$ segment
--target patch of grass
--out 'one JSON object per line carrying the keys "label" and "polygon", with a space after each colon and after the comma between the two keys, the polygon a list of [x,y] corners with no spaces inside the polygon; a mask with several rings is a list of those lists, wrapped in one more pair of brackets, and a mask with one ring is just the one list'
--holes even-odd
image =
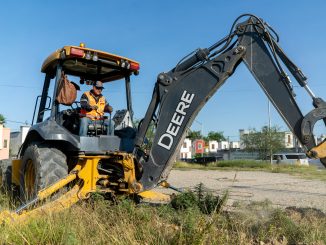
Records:
{"label": "patch of grass", "polygon": [[[118,205],[113,205],[98,194],[89,202],[83,202],[68,210],[58,213],[44,215],[43,217],[32,219],[25,223],[2,224],[0,235],[0,244],[138,244],[142,243],[151,244],[257,244],[261,243],[274,244],[326,244],[326,214],[318,210],[307,208],[297,208],[293,207],[282,210],[274,208],[269,200],[261,202],[253,202],[249,204],[237,203],[231,212],[223,211],[223,205],[227,198],[227,194],[220,197],[215,196],[211,193],[206,192],[202,184],[197,186],[193,192],[187,192],[176,197],[170,205],[155,207],[147,205],[138,205],[127,199],[121,199]],[[274,170],[278,172],[291,170],[295,174],[304,171],[310,171],[310,168],[296,168],[292,166],[281,166]],[[0,194],[0,209],[6,209],[13,205],[5,194]]]}
{"label": "patch of grass", "polygon": [[198,209],[204,214],[220,213],[222,208],[226,202],[228,196],[227,192],[221,196],[215,196],[211,193],[205,191],[205,186],[201,183],[196,186],[194,191],[188,191],[178,195],[172,200],[171,205],[174,209],[179,210],[194,209]]}
{"label": "patch of grass", "polygon": [[271,164],[265,161],[240,160],[232,160],[228,161],[221,161],[212,163],[208,163],[205,167],[205,165],[196,164],[181,162],[177,162],[174,166],[175,169],[184,170],[191,169],[210,170],[231,171],[229,170],[238,171],[263,171],[275,173],[284,173],[300,177],[307,179],[315,179],[319,180],[326,181],[326,169],[319,169],[314,166],[309,166],[287,165],[279,165]]}
{"label": "patch of grass", "polygon": [[177,168],[181,169],[183,168],[200,169],[205,169],[209,170],[216,169],[233,169],[248,170],[252,170],[259,169],[257,170],[265,169],[269,168],[271,166],[268,162],[264,161],[243,160],[231,160],[227,161],[224,161],[212,162],[205,165],[201,164],[188,163],[184,162],[178,162],[177,161],[173,168]]}
{"label": "patch of grass", "polygon": [[[2,224],[0,235],[0,244],[145,244],[258,244],[262,243],[273,244],[326,244],[326,215],[318,210],[308,209],[289,208],[285,210],[275,209],[269,200],[247,204],[240,203],[230,211],[223,211],[223,205],[227,195],[221,198],[212,195],[206,192],[204,186],[199,185],[194,192],[187,192],[177,197],[179,208],[175,209],[172,205],[152,206],[144,204],[138,205],[127,199],[122,199],[116,206],[102,198],[96,198],[90,202],[82,202],[63,212],[44,215],[39,218],[32,219],[24,223]],[[6,203],[5,196],[1,200]]]}
{"label": "patch of grass", "polygon": [[273,165],[270,170],[270,172],[277,173],[285,173],[290,174],[296,176],[302,177],[306,179],[315,179],[319,180],[326,181],[326,169],[318,169],[317,167],[313,166],[303,166],[287,165],[275,166]]}

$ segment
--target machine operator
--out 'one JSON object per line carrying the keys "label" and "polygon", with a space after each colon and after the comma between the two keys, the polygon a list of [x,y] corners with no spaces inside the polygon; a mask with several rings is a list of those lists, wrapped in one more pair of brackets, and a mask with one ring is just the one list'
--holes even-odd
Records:
{"label": "machine operator", "polygon": [[81,97],[80,102],[82,119],[81,117],[79,136],[87,136],[88,129],[88,125],[93,124],[99,124],[104,123],[107,128],[107,135],[113,135],[113,122],[104,117],[104,113],[106,112],[111,114],[113,110],[112,106],[108,104],[105,98],[102,94],[102,90],[104,89],[102,81],[97,81],[93,83],[93,88],[89,91],[85,92]]}

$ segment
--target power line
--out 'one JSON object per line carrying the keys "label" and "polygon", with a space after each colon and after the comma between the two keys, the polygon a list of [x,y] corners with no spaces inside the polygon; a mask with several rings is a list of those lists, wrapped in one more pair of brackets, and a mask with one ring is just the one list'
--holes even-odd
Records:
{"label": "power line", "polygon": [[29,124],[27,120],[25,122],[10,120],[6,119],[5,121],[7,122],[16,123],[20,124],[29,125]]}
{"label": "power line", "polygon": [[38,87],[30,86],[18,85],[4,84],[0,84],[0,87],[9,87],[22,88],[26,88],[31,89],[40,88]]}

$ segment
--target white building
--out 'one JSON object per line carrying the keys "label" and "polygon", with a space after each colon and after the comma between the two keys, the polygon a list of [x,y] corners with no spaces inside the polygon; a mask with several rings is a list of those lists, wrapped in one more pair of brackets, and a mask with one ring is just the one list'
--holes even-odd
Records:
{"label": "white building", "polygon": [[239,149],[240,147],[240,142],[238,141],[231,141],[230,144],[230,148],[233,149]]}
{"label": "white building", "polygon": [[30,126],[28,125],[24,125],[20,127],[20,131],[10,133],[10,144],[11,156],[13,156],[17,155],[20,147],[24,141],[30,128]]}
{"label": "white building", "polygon": [[245,147],[245,146],[243,142],[243,137],[246,135],[250,134],[250,130],[240,129],[239,128],[240,143],[240,149],[244,149]]}
{"label": "white building", "polygon": [[0,160],[7,159],[9,158],[9,153],[10,135],[10,130],[9,128],[5,128],[3,124],[1,122],[0,125]]}
{"label": "white building", "polygon": [[221,150],[225,150],[230,148],[230,143],[227,141],[221,141],[217,143],[219,144],[219,145],[218,149]]}
{"label": "white building", "polygon": [[292,132],[288,131],[287,131],[285,132],[284,133],[284,142],[285,148],[294,148],[295,146],[295,138]]}
{"label": "white building", "polygon": [[219,145],[217,141],[209,141],[209,152],[216,152],[219,148],[218,149]]}
{"label": "white building", "polygon": [[183,143],[180,149],[180,159],[185,159],[183,158],[190,159],[192,158],[192,141],[190,139],[186,138],[185,138]]}

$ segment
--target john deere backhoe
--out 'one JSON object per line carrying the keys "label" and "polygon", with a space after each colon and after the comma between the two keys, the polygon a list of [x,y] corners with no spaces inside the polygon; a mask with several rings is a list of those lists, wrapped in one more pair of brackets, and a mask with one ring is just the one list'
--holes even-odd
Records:
{"label": "john deere backhoe", "polygon": [[[166,181],[174,162],[175,156],[185,136],[185,132],[203,106],[235,71],[239,63],[244,63],[300,143],[309,157],[319,158],[326,167],[326,142],[316,145],[313,133],[313,127],[317,121],[326,118],[326,105],[322,98],[316,97],[307,84],[307,79],[299,68],[288,58],[279,45],[277,33],[263,20],[253,15],[247,14],[238,17],[234,22],[228,35],[208,48],[198,49],[181,61],[172,70],[158,74],[151,101],[146,113],[138,128],[134,128],[130,86],[130,77],[139,73],[139,63],[134,60],[81,46],[66,46],[56,51],[46,59],[41,69],[45,76],[44,85],[36,117],[36,122],[31,128],[21,148],[17,159],[12,161],[9,187],[25,203],[13,213],[8,211],[0,213],[2,219],[20,219],[48,210],[53,211],[68,207],[80,200],[88,198],[92,192],[99,192],[112,197],[120,195],[133,195],[143,198],[152,198],[165,199],[163,195],[155,194],[149,190],[159,185],[169,186]],[[61,87],[62,74],[78,77],[82,84],[98,80],[105,83],[125,78],[127,107],[123,110],[118,110],[113,118],[115,125],[114,136],[105,135],[107,129],[103,126],[95,125],[89,128],[88,136],[78,136],[80,110],[78,102],[71,104],[69,108],[64,108],[56,99]],[[307,115],[303,115],[295,99],[288,71],[303,89],[305,89],[311,98],[313,108]],[[155,135],[150,149],[144,150],[147,129],[152,122],[156,126]],[[38,208],[27,209],[62,189],[67,190],[57,198]],[[48,95],[50,83],[54,83],[54,91],[52,97]],[[48,110],[50,115],[44,120],[44,113]]]}

